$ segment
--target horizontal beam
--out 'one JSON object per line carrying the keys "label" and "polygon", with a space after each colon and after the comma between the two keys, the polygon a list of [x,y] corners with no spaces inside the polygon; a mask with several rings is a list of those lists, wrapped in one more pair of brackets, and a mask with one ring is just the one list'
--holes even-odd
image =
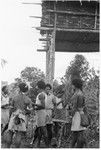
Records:
{"label": "horizontal beam", "polygon": [[86,13],[81,12],[83,13],[79,12],[67,11],[53,10],[50,9],[46,10],[48,12],[55,13],[59,14],[57,13],[64,14],[65,14],[77,16],[92,16],[93,17],[98,16],[99,18],[99,15],[98,14]]}
{"label": "horizontal beam", "polygon": [[[36,29],[39,30],[53,30],[53,28],[43,27],[36,27]],[[35,28],[35,27],[31,27],[34,28]]]}
{"label": "horizontal beam", "polygon": [[41,46],[46,49],[47,49],[47,46],[45,45]]}
{"label": "horizontal beam", "polygon": [[36,3],[32,2],[34,3],[22,2],[22,4],[26,4],[37,5],[42,5],[42,3]]}
{"label": "horizontal beam", "polygon": [[[95,30],[94,28],[94,30],[80,29],[67,29],[61,28],[57,28],[56,31],[61,31],[70,32],[68,31],[72,32],[70,31],[75,32],[88,32],[89,33],[90,32],[95,33],[99,33],[99,30]],[[53,31],[54,28],[42,27],[36,27],[37,30],[42,30],[47,31],[50,30],[48,31]]]}
{"label": "horizontal beam", "polygon": [[[54,25],[52,24],[46,24],[43,26],[51,29],[54,28]],[[62,29],[61,26],[60,28],[58,24],[58,29]],[[99,30],[94,27],[95,28],[91,30]],[[69,29],[67,28],[62,28],[65,29]],[[80,29],[82,30],[81,27]]]}
{"label": "horizontal beam", "polygon": [[37,16],[30,16],[28,17],[35,18],[41,19],[43,17]]}
{"label": "horizontal beam", "polygon": [[54,44],[57,45],[55,47],[55,51],[58,52],[81,52],[79,53],[84,52],[99,52],[99,43],[95,42],[91,43],[84,43],[76,42],[72,41],[74,42],[64,41],[58,41]]}
{"label": "horizontal beam", "polygon": [[49,38],[40,38],[39,41],[49,41],[51,39]]}
{"label": "horizontal beam", "polygon": [[44,49],[37,49],[38,52],[46,52],[48,50]]}
{"label": "horizontal beam", "polygon": [[53,27],[53,24],[46,24],[48,25],[44,25],[47,27]]}

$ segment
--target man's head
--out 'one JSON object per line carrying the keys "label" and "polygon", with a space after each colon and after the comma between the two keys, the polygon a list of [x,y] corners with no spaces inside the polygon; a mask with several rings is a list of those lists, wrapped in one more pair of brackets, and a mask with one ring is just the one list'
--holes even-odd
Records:
{"label": "man's head", "polygon": [[45,89],[46,93],[49,94],[52,88],[53,87],[49,84],[46,84]]}
{"label": "man's head", "polygon": [[21,92],[25,93],[28,92],[28,85],[27,87],[26,83],[23,83],[23,82],[19,84],[19,88]]}
{"label": "man's head", "polygon": [[8,94],[8,87],[7,86],[3,86],[2,89],[2,91],[5,95]]}
{"label": "man's head", "polygon": [[72,85],[73,85],[75,89],[78,89],[82,90],[83,83],[81,79],[80,78],[76,78],[72,80]]}
{"label": "man's head", "polygon": [[37,85],[38,89],[43,90],[45,90],[45,82],[41,80],[37,82]]}

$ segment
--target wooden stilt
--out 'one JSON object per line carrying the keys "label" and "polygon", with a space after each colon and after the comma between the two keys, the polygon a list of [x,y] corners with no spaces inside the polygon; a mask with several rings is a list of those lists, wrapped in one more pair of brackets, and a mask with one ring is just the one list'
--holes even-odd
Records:
{"label": "wooden stilt", "polygon": [[[50,55],[49,47],[49,43],[48,40],[46,44],[48,51],[47,49],[46,56],[46,83],[49,83],[49,67]],[[46,38],[48,38],[48,32],[46,35]]]}
{"label": "wooden stilt", "polygon": [[[53,86],[54,73],[55,65],[55,43],[56,29],[56,24],[57,18],[57,14],[55,13],[54,27],[52,34],[50,47],[49,50],[50,54],[48,55],[50,55],[49,64],[49,83]],[[56,10],[56,5],[54,2],[54,10]]]}
{"label": "wooden stilt", "polygon": [[96,5],[95,16],[95,24],[94,29],[96,29],[97,23],[97,3]]}

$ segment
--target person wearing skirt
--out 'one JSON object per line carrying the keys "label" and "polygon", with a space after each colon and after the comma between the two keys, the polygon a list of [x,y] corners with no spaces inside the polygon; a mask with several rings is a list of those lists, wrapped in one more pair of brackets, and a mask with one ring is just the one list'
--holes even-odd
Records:
{"label": "person wearing skirt", "polygon": [[[26,97],[26,92],[28,92],[28,86],[24,83],[20,83],[19,85],[19,89],[20,91],[18,95],[17,95],[13,98],[11,106],[12,106],[10,112],[12,112],[11,115],[8,127],[7,140],[7,148],[11,148],[10,147],[12,143],[13,142],[13,143],[15,147],[15,148],[19,148],[20,147],[22,138],[24,137],[26,132],[27,126],[27,121],[26,116],[27,108],[30,107],[28,108],[32,109],[32,103],[31,99],[27,96]],[[13,136],[15,132],[15,140],[13,141]]]}
{"label": "person wearing skirt", "polygon": [[84,135],[86,128],[86,127],[81,126],[81,118],[80,114],[85,112],[83,112],[83,109],[85,105],[85,101],[84,96],[82,90],[82,85],[83,87],[82,80],[77,78],[78,79],[74,79],[72,82],[72,84],[75,90],[74,94],[71,99],[72,107],[73,105],[72,109],[73,113],[72,122],[71,129],[72,133],[72,137],[71,148],[75,148],[73,147],[79,148],[83,148],[86,143],[86,140]]}

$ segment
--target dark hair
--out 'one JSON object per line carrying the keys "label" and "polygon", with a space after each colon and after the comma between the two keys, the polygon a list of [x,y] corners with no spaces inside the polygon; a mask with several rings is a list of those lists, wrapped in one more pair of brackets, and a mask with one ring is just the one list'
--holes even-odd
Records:
{"label": "dark hair", "polygon": [[41,80],[42,81],[38,81],[37,84],[38,88],[43,89],[45,89],[45,82]]}
{"label": "dark hair", "polygon": [[2,92],[4,92],[7,87],[8,86],[3,86],[2,88]]}
{"label": "dark hair", "polygon": [[52,88],[51,84],[46,84],[45,88],[46,87],[49,87],[51,90]]}
{"label": "dark hair", "polygon": [[19,85],[20,91],[25,93],[26,92],[28,91],[28,86],[24,83],[20,83]]}
{"label": "dark hair", "polygon": [[77,78],[76,78],[72,80],[72,84],[77,88],[81,90],[82,90],[83,82],[81,79]]}

